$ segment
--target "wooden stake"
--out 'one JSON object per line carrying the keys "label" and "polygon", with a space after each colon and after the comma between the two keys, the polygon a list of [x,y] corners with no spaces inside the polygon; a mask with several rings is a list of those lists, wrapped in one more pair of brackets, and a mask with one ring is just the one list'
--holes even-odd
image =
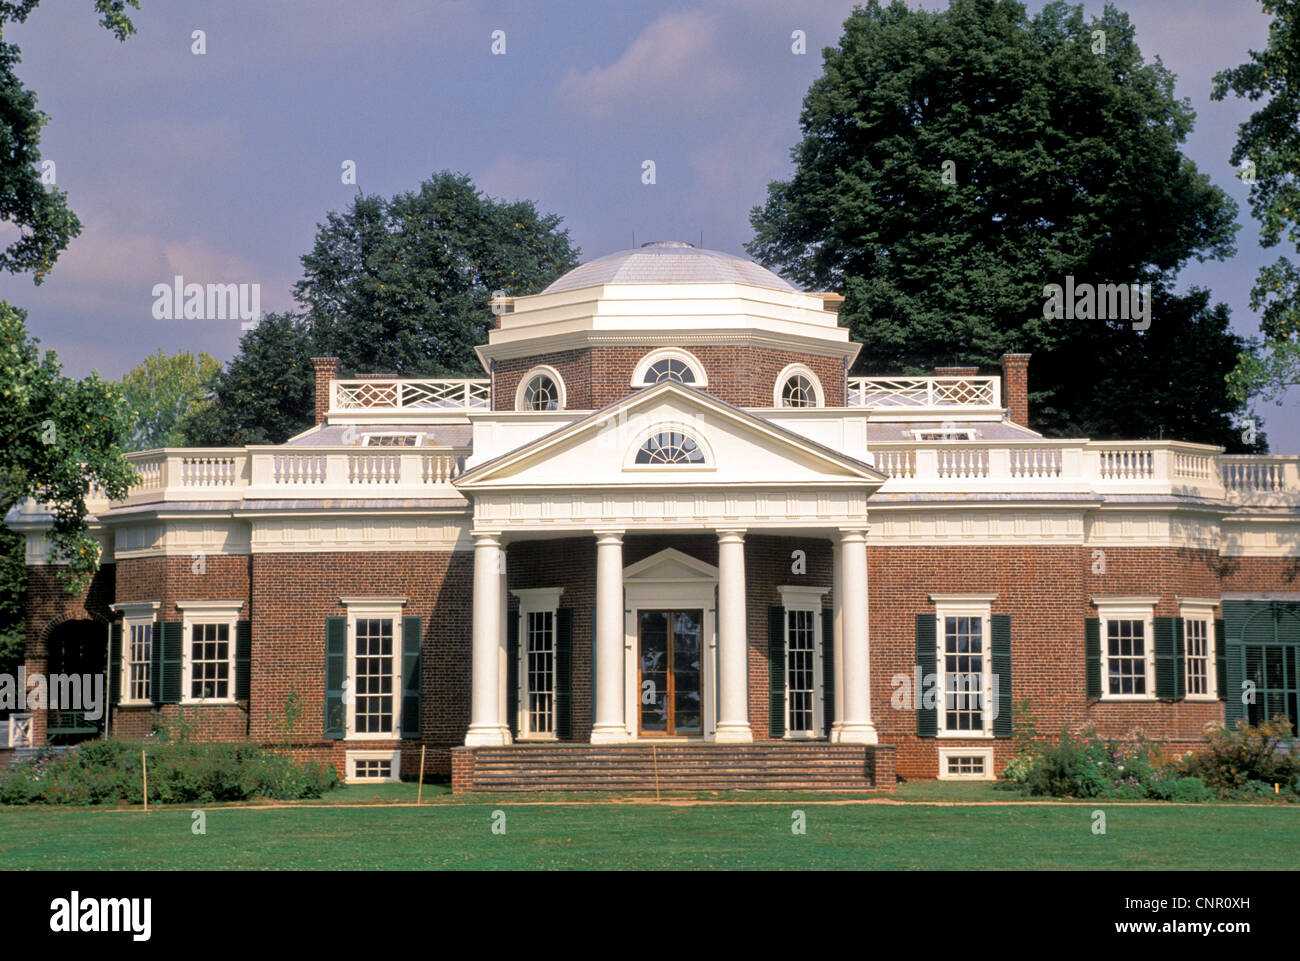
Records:
{"label": "wooden stake", "polygon": [[421,758],[419,776],[419,781],[417,789],[417,807],[421,802],[422,790],[425,767],[425,762],[426,746],[422,744],[421,749]]}
{"label": "wooden stake", "polygon": [[143,796],[144,810],[148,812],[147,762],[145,750],[142,749],[141,755],[142,767],[143,789]]}

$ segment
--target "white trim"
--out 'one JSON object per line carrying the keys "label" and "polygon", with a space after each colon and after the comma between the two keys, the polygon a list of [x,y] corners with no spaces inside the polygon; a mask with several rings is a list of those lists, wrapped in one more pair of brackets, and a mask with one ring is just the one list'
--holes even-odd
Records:
{"label": "white trim", "polygon": [[[627,471],[715,471],[717,467],[717,460],[711,445],[700,432],[698,424],[688,425],[681,421],[657,421],[638,433],[625,455],[622,470]],[[666,463],[640,464],[636,463],[636,459],[643,445],[652,437],[665,432],[678,433],[690,438],[697,446],[704,458],[704,462],[698,464],[686,463],[664,464]]]}
{"label": "white trim", "polygon": [[673,347],[655,349],[643,356],[634,370],[630,383],[631,388],[657,386],[645,383],[645,377],[650,367],[657,362],[664,359],[673,359],[681,362],[691,369],[695,379],[692,383],[680,385],[690,387],[708,387],[708,382],[704,367],[697,357],[685,350]]}
{"label": "white trim", "polygon": [[[1183,679],[1184,700],[1195,702],[1209,702],[1218,700],[1217,658],[1218,654],[1214,610],[1218,602],[1210,599],[1180,598],[1180,618],[1182,622],[1184,674]],[[1187,647],[1188,636],[1187,625],[1188,621],[1201,621],[1205,623],[1206,637],[1206,693],[1192,695],[1189,690],[1188,677],[1190,658]]]}
{"label": "white trim", "polygon": [[[346,750],[345,755],[346,784],[385,783],[400,782],[401,753],[400,748],[390,750]],[[391,762],[390,774],[389,778],[358,778],[355,774],[355,762],[361,760],[387,760]]]}
{"label": "white trim", "polygon": [[[563,378],[554,368],[547,365],[537,365],[530,369],[519,382],[516,388],[513,410],[517,412],[530,413],[549,413],[553,414],[567,409],[567,391]],[[558,393],[558,409],[549,411],[537,411],[523,406],[525,392],[530,381],[538,375],[543,375],[549,378],[555,386]]]}
{"label": "white trim", "polygon": [[[1156,702],[1154,659],[1154,610],[1159,596],[1093,596],[1093,603],[1098,609],[1099,629],[1101,700],[1117,702]],[[1145,694],[1111,694],[1109,684],[1109,668],[1108,622],[1113,620],[1129,620],[1142,621],[1144,625],[1143,646],[1144,650]]]}
{"label": "white trim", "polygon": [[[346,608],[345,687],[344,699],[345,715],[344,740],[349,741],[400,740],[402,736],[402,672],[403,654],[402,629],[403,607],[408,600],[404,597],[366,597],[344,596],[339,599]],[[392,721],[391,730],[378,732],[356,732],[355,727],[356,696],[355,687],[356,638],[356,623],[358,619],[387,619],[392,621],[393,643],[392,663],[391,708]]]}
{"label": "white trim", "polygon": [[783,389],[787,381],[794,376],[804,376],[812,385],[815,398],[814,408],[822,408],[826,406],[824,391],[819,378],[808,366],[800,363],[793,363],[788,365],[779,372],[775,381],[773,391],[773,408],[782,410],[807,409],[803,408],[788,407],[783,404]]}
{"label": "white trim", "polygon": [[[781,597],[783,610],[782,632],[785,684],[783,707],[784,740],[812,740],[825,738],[825,720],[824,653],[826,644],[833,643],[833,638],[824,637],[822,618],[822,598],[831,589],[804,585],[779,585],[777,589]],[[789,683],[790,631],[789,615],[792,611],[805,612],[812,614],[813,640],[813,708],[811,729],[795,731],[790,727],[790,687]]]}
{"label": "white trim", "polygon": [[[162,643],[156,613],[160,606],[160,602],[130,602],[111,606],[115,610],[121,610],[124,614],[122,629],[121,671],[119,706],[153,706],[156,692],[155,686],[162,679],[153,677],[154,645]],[[132,627],[148,626],[150,631],[149,644],[149,656],[145,663],[148,676],[148,697],[140,699],[131,696],[130,670],[131,662]]]}
{"label": "white trim", "polygon": [[[177,601],[175,606],[182,611],[182,637],[181,641],[182,683],[180,704],[187,705],[235,704],[237,628],[238,614],[245,602],[241,600],[191,600]],[[226,625],[228,630],[227,681],[228,696],[223,698],[195,698],[191,696],[192,686],[192,626],[207,624]]]}
{"label": "white trim", "polygon": [[527,616],[534,613],[552,613],[552,714],[556,713],[555,690],[558,668],[556,653],[558,638],[558,618],[559,600],[564,587],[517,589],[509,591],[520,600],[515,615],[517,627],[516,713],[515,724],[518,741],[555,741],[559,737],[554,728],[556,717],[552,717],[552,731],[536,733],[529,729],[530,713],[528,703]]}
{"label": "white trim", "polygon": [[[400,450],[404,448],[422,447],[425,436],[424,432],[406,431],[371,431],[361,434],[362,442],[359,446],[369,448],[373,447],[388,450]],[[415,437],[415,443],[408,445],[386,445],[372,444],[371,439],[378,437]]]}
{"label": "white trim", "polygon": [[[993,727],[996,704],[993,698],[992,671],[991,605],[997,594],[936,594],[930,596],[936,607],[935,640],[936,676],[936,737],[941,738],[966,739],[990,739],[994,737]],[[982,725],[982,730],[962,729],[946,730],[945,618],[963,616],[981,618],[981,684],[979,697]]]}
{"label": "white trim", "polygon": [[151,619],[161,605],[159,601],[132,601],[116,603],[109,605],[112,611],[124,614],[124,618],[139,620],[147,616]]}
{"label": "white trim", "polygon": [[[996,780],[996,774],[994,770],[994,750],[992,746],[986,747],[940,747],[938,751],[939,758],[938,775],[938,780]],[[949,757],[981,757],[984,761],[984,773],[979,775],[969,774],[954,774],[948,772]]]}

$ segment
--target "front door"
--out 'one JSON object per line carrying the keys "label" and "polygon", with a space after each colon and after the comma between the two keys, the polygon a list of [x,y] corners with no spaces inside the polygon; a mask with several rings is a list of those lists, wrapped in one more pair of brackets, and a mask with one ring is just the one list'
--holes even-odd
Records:
{"label": "front door", "polygon": [[644,735],[703,735],[702,668],[702,639],[703,611],[641,610],[638,617],[639,657],[638,687],[639,693],[639,734]]}

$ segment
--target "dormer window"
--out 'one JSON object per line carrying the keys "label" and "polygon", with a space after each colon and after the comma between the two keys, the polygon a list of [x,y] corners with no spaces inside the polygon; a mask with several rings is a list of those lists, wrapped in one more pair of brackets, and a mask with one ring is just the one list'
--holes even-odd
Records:
{"label": "dormer window", "polygon": [[368,433],[363,435],[362,446],[375,447],[412,447],[419,446],[423,435],[411,433]]}
{"label": "dormer window", "polygon": [[565,405],[565,394],[562,379],[554,369],[547,367],[539,367],[531,371],[521,380],[516,399],[516,410],[539,412],[564,410]]}
{"label": "dormer window", "polygon": [[665,349],[654,351],[642,358],[633,375],[631,387],[645,387],[666,382],[673,382],[695,387],[707,386],[707,379],[702,366],[696,357],[685,351],[677,349]]}
{"label": "dormer window", "polygon": [[964,429],[943,428],[928,430],[915,430],[911,432],[915,440],[920,441],[946,442],[955,441],[970,441],[975,439],[975,433],[973,429]]}
{"label": "dormer window", "polygon": [[774,395],[774,407],[783,408],[807,408],[824,406],[824,397],[819,380],[810,368],[800,364],[792,364],[783,369],[777,377]]}

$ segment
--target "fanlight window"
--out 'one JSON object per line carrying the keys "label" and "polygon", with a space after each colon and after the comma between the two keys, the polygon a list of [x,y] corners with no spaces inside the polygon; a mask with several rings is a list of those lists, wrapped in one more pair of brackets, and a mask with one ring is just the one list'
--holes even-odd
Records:
{"label": "fanlight window", "polygon": [[560,395],[559,390],[552,378],[544,374],[538,374],[530,379],[524,391],[522,401],[522,409],[533,411],[551,411],[558,410],[560,406]]}
{"label": "fanlight window", "polygon": [[705,460],[703,452],[697,442],[689,435],[679,431],[666,430],[653,434],[643,442],[635,458],[635,463],[641,465],[668,464],[703,464]]}
{"label": "fanlight window", "polygon": [[797,374],[788,378],[782,386],[781,397],[783,407],[797,408],[814,407],[818,404],[817,393],[811,381],[803,375]]}
{"label": "fanlight window", "polygon": [[695,384],[695,378],[693,370],[683,361],[672,358],[664,358],[651,365],[647,370],[643,380],[646,385],[651,385],[669,381],[686,384]]}

